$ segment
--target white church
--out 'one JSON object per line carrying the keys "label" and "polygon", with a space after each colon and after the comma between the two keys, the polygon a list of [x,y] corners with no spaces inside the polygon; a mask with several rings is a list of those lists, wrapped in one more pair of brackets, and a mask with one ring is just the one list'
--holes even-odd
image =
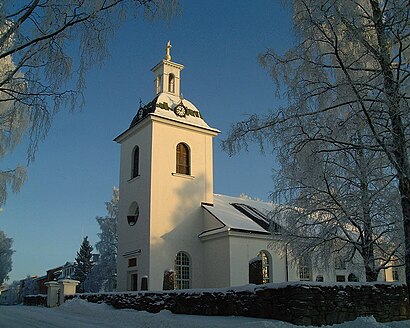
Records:
{"label": "white church", "polygon": [[[218,129],[211,127],[205,122],[203,114],[188,100],[181,96],[181,72],[184,66],[171,61],[170,49],[172,45],[168,42],[165,58],[152,68],[155,78],[155,95],[152,101],[138,110],[129,127],[114,140],[121,145],[118,232],[118,291],[163,290],[166,273],[174,272],[174,289],[226,287],[257,283],[296,281],[348,281],[353,277],[364,282],[364,277],[353,273],[345,263],[341,263],[328,272],[321,272],[311,266],[309,262],[301,261],[296,266],[286,255],[280,255],[270,246],[274,239],[275,232],[280,234],[280,227],[267,217],[272,208],[272,204],[213,193],[213,138],[220,133]],[[391,270],[385,280],[395,280],[397,273]]]}

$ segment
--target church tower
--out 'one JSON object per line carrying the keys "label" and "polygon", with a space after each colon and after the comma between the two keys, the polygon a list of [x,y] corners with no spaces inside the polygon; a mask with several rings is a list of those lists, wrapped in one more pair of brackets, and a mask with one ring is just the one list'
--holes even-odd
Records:
{"label": "church tower", "polygon": [[155,77],[155,98],[146,105],[139,108],[128,129],[115,139],[121,146],[120,169],[120,198],[118,224],[118,291],[147,289],[152,290],[162,290],[164,271],[173,270],[176,261],[184,262],[188,261],[192,270],[183,282],[179,282],[178,288],[194,288],[203,286],[202,247],[198,236],[203,230],[203,212],[202,203],[213,204],[213,159],[212,140],[220,131],[208,126],[198,109],[189,101],[182,98],[180,84],[183,65],[171,61],[171,45],[168,41],[165,58],[152,69]]}

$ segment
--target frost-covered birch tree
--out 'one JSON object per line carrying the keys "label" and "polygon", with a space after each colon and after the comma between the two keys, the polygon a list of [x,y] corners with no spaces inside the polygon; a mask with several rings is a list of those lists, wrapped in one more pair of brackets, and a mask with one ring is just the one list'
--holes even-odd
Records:
{"label": "frost-covered birch tree", "polygon": [[21,301],[23,301],[25,296],[38,294],[39,290],[39,287],[35,277],[28,275],[27,276],[24,280],[23,279],[21,293],[20,297]]}
{"label": "frost-covered birch tree", "polygon": [[13,252],[12,247],[12,239],[7,237],[4,233],[4,232],[0,230],[0,285],[2,285],[4,281],[8,278],[8,273],[11,271],[12,267],[12,256]]}
{"label": "frost-covered birch tree", "polygon": [[[85,74],[94,65],[101,65],[107,55],[107,42],[114,37],[115,31],[123,20],[130,16],[136,18],[140,11],[153,18],[167,18],[177,9],[177,0],[31,0],[23,1],[5,0],[0,3],[0,159],[10,153],[22,140],[23,135],[28,137],[27,162],[34,160],[36,150],[40,141],[44,139],[50,127],[54,115],[63,108],[74,110],[83,104],[82,92],[85,86]],[[0,169],[0,207],[6,201],[8,187],[14,192],[18,191],[25,178],[25,167],[21,165],[16,167]]]}
{"label": "frost-covered birch tree", "polygon": [[97,217],[96,219],[99,225],[101,232],[97,234],[100,240],[96,243],[95,247],[99,254],[99,260],[94,266],[85,283],[86,291],[95,292],[111,292],[116,289],[117,267],[117,249],[118,245],[117,226],[118,205],[119,199],[119,189],[114,187],[111,201],[105,203],[107,212],[107,215],[103,217]]}
{"label": "frost-covered birch tree", "polygon": [[[275,186],[274,199],[281,204],[272,213],[278,223],[284,228],[281,235],[277,235],[285,244],[274,243],[278,246],[285,245],[294,259],[302,258],[306,253],[313,254],[312,258],[319,267],[331,269],[335,259],[340,259],[365,269],[366,281],[375,281],[381,270],[403,263],[403,235],[399,197],[396,183],[388,162],[383,153],[370,151],[361,146],[365,139],[361,130],[347,136],[350,143],[355,143],[356,147],[340,147],[332,143],[311,138],[303,134],[298,136],[294,128],[281,135],[282,145],[278,150],[278,157],[281,168],[275,176]],[[336,128],[337,122],[326,122],[326,128],[336,130],[333,134],[345,133],[345,128],[352,132],[353,126]],[[315,126],[324,125],[318,117],[312,124],[304,122],[301,128],[313,131]]]}
{"label": "frost-covered birch tree", "polygon": [[[408,155],[409,137],[409,43],[410,39],[409,2],[401,0],[293,0],[292,4],[294,25],[297,44],[282,56],[270,49],[260,56],[261,63],[268,69],[272,76],[278,91],[284,89],[289,104],[266,115],[255,114],[233,126],[223,146],[229,153],[234,153],[252,142],[258,142],[263,148],[266,140],[276,148],[282,151],[280,160],[287,156],[292,166],[284,160],[281,171],[282,177],[288,183],[282,183],[282,192],[287,191],[289,197],[284,205],[299,205],[299,211],[310,213],[313,204],[320,205],[314,198],[319,194],[327,201],[314,210],[327,212],[320,217],[323,229],[328,223],[328,218],[333,222],[335,205],[339,217],[346,221],[350,231],[344,231],[338,223],[338,234],[348,239],[359,238],[364,243],[355,250],[362,249],[364,265],[375,266],[398,255],[390,250],[380,260],[377,251],[376,241],[388,244],[389,236],[397,232],[399,237],[402,225],[396,223],[398,217],[404,222],[406,279],[410,288],[410,168]],[[300,176],[295,180],[295,171],[304,166],[306,176]],[[394,249],[400,250],[400,239],[395,237]],[[385,209],[375,218],[379,203]],[[398,199],[400,203],[400,212],[394,211]],[[349,196],[354,194],[346,188],[354,188],[357,198]],[[310,215],[310,220],[317,220],[320,216]],[[280,137],[286,134],[288,139]]]}

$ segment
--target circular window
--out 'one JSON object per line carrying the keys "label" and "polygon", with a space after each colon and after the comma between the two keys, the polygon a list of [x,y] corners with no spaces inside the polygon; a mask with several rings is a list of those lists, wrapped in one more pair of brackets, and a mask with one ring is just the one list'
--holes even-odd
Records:
{"label": "circular window", "polygon": [[130,206],[127,217],[128,224],[131,226],[134,226],[137,222],[139,215],[139,207],[137,202],[133,202]]}

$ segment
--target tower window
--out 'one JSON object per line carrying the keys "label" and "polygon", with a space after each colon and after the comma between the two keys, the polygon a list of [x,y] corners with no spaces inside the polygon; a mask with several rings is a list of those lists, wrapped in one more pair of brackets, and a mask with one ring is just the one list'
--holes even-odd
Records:
{"label": "tower window", "polygon": [[189,148],[186,144],[182,143],[177,144],[176,153],[176,173],[187,175],[191,175],[190,164],[190,152]]}
{"label": "tower window", "polygon": [[139,148],[140,147],[136,146],[133,151],[132,163],[132,167],[131,178],[135,178],[135,177],[139,176]]}
{"label": "tower window", "polygon": [[176,271],[175,288],[178,289],[189,289],[190,287],[190,260],[188,254],[184,252],[178,252],[175,259],[175,273]]}
{"label": "tower window", "polygon": [[174,74],[169,74],[168,88],[168,92],[173,93],[175,93],[175,78]]}
{"label": "tower window", "polygon": [[161,76],[157,76],[156,81],[156,94],[160,93],[161,89]]}
{"label": "tower window", "polygon": [[129,258],[128,261],[128,267],[135,267],[137,264],[137,259],[135,258]]}
{"label": "tower window", "polygon": [[129,208],[128,214],[127,217],[127,221],[130,226],[134,226],[136,223],[138,219],[139,215],[139,207],[138,203],[134,201],[135,202],[132,202]]}

